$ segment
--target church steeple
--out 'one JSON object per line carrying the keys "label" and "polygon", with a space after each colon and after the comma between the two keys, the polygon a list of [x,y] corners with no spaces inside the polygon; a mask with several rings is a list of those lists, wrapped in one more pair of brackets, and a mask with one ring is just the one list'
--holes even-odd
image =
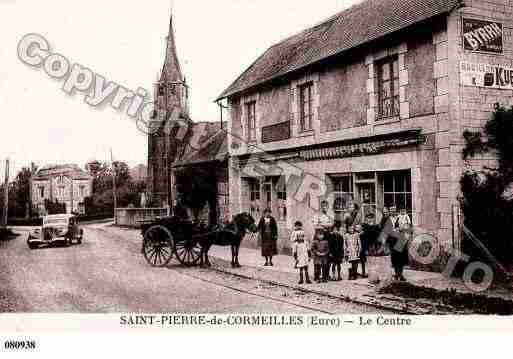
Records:
{"label": "church steeple", "polygon": [[168,34],[166,38],[166,51],[164,63],[160,79],[161,82],[179,82],[183,81],[183,76],[178,58],[176,47],[176,43],[174,34],[173,19],[173,15],[171,12],[170,18],[169,29]]}

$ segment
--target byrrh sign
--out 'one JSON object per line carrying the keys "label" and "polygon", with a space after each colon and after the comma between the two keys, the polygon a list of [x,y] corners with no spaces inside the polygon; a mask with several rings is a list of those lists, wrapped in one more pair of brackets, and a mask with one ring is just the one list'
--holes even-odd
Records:
{"label": "byrrh sign", "polygon": [[503,28],[501,23],[467,18],[463,18],[463,41],[465,50],[502,54],[503,52]]}

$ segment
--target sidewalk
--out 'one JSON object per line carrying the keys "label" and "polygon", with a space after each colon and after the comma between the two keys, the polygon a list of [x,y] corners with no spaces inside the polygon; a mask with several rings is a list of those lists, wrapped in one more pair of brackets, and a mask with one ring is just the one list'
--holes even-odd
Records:
{"label": "sidewalk", "polygon": [[[347,264],[343,263],[343,281],[331,281],[327,283],[318,283],[298,285],[298,271],[294,267],[294,261],[291,256],[279,255],[273,257],[273,267],[263,266],[264,261],[258,249],[240,248],[239,257],[241,268],[232,268],[230,264],[231,260],[231,252],[229,247],[212,246],[209,255],[213,265],[213,269],[246,278],[255,279],[293,288],[307,292],[311,292],[348,301],[403,313],[422,314],[436,313],[440,314],[455,313],[450,307],[433,301],[403,297],[390,294],[380,294],[379,289],[392,282],[392,271],[389,257],[369,257],[367,265],[368,279],[361,278],[353,281],[347,280]],[[414,291],[415,287],[428,288],[438,292],[453,290],[459,293],[474,293],[469,289],[465,287],[461,280],[448,278],[439,273],[427,272],[406,269],[404,275]],[[103,223],[93,226],[128,239],[133,243],[139,245],[141,240],[141,236],[139,230],[128,229],[116,227],[109,223]],[[513,300],[513,293],[502,290],[491,290],[486,292],[486,297],[498,297],[509,301]],[[313,279],[313,265],[309,265],[310,278]],[[380,283],[375,283],[378,278]]]}

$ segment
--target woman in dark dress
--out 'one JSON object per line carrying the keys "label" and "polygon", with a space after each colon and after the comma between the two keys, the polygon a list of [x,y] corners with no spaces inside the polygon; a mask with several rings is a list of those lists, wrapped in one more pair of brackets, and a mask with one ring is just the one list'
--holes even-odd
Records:
{"label": "woman in dark dress", "polygon": [[405,240],[404,235],[400,233],[396,227],[396,225],[390,216],[388,209],[384,208],[383,211],[383,217],[380,224],[382,226],[382,230],[379,241],[385,244],[390,251],[391,263],[394,270],[394,280],[406,281],[403,274],[404,268],[409,263],[408,250],[406,245],[407,241]]}
{"label": "woman in dark dress", "polygon": [[266,209],[263,216],[260,221],[258,225],[258,230],[260,234],[261,240],[261,250],[262,256],[266,259],[264,266],[273,266],[272,257],[277,254],[277,244],[278,230],[276,220],[272,217],[270,209]]}

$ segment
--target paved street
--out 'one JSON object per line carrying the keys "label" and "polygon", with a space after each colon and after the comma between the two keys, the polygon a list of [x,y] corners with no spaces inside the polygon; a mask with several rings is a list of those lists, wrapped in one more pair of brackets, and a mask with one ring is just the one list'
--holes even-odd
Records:
{"label": "paved street", "polygon": [[85,226],[84,243],[67,248],[53,247],[30,250],[26,244],[28,229],[16,229],[21,235],[14,240],[0,243],[0,311],[33,312],[214,312],[218,313],[235,312],[301,312],[350,313],[377,312],[375,308],[320,297],[314,294],[298,293],[282,288],[199,268],[183,268],[174,263],[167,268],[153,268],[148,265],[139,251],[138,243],[102,230],[99,226]]}

